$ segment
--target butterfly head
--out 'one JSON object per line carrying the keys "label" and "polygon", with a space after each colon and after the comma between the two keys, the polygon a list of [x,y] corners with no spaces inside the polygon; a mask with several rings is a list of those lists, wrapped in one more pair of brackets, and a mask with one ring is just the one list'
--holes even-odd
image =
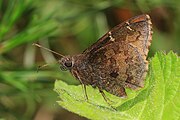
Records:
{"label": "butterfly head", "polygon": [[62,57],[59,61],[59,62],[61,66],[60,65],[61,70],[69,70],[73,67],[74,63],[74,60],[72,56],[66,56]]}

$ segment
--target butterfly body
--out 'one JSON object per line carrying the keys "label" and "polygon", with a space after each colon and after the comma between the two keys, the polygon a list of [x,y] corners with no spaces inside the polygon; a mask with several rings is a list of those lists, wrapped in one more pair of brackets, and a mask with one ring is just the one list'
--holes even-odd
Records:
{"label": "butterfly body", "polygon": [[118,25],[108,32],[94,44],[83,52],[82,54],[71,56],[66,56],[62,58],[59,62],[64,68],[69,69],[72,74],[84,85],[90,85],[93,87],[97,87],[101,92],[105,90],[110,93],[120,97],[125,97],[126,95],[125,88],[137,89],[143,87],[144,80],[148,69],[148,63],[146,59],[148,53],[152,38],[152,30],[150,18],[148,15],[141,15],[130,19]]}

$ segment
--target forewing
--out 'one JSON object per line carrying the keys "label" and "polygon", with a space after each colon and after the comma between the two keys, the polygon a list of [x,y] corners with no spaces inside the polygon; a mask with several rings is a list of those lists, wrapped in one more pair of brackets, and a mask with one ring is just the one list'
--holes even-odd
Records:
{"label": "forewing", "polygon": [[[87,55],[88,56],[93,56],[93,53],[97,51],[103,47],[109,44],[116,42],[129,42],[138,41],[143,40],[142,41],[141,43],[137,42],[142,45],[139,46],[145,50],[143,50],[146,54],[147,56],[148,51],[145,51],[148,46],[149,47],[150,46],[152,38],[152,32],[151,21],[149,15],[145,14],[144,14],[132,18],[126,21],[125,21],[113,28],[102,37],[95,43],[84,51],[83,53]],[[133,35],[136,31],[137,34],[135,36]],[[127,37],[131,37],[132,38],[127,38]],[[137,45],[137,43],[134,43],[135,44]],[[144,47],[145,45],[146,47]]]}
{"label": "forewing", "polygon": [[115,95],[120,96],[126,94],[119,91],[118,90],[118,89],[122,89],[122,87],[128,87],[132,89],[136,89],[140,87],[143,87],[143,83],[148,67],[148,63],[146,59],[148,53],[152,38],[152,30],[150,18],[148,15],[142,15],[135,17],[128,20],[115,27],[101,38],[94,44],[83,53],[86,54],[86,60],[89,65],[91,65],[94,72],[97,76],[100,76],[97,82],[98,87],[104,86],[102,88]]}

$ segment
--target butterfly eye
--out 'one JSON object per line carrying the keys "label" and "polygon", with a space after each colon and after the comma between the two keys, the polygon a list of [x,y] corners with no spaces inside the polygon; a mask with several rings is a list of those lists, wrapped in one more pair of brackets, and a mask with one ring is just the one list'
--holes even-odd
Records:
{"label": "butterfly eye", "polygon": [[64,65],[69,68],[72,67],[72,62],[65,62]]}

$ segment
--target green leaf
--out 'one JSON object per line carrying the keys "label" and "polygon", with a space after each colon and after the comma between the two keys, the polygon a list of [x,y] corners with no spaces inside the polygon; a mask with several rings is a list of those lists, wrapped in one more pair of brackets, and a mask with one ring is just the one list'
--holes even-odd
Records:
{"label": "green leaf", "polygon": [[[20,33],[19,33],[10,39],[6,41],[3,42],[0,47],[0,54],[7,52],[20,45],[26,43],[35,41],[43,37],[47,37],[54,33],[57,29],[58,24],[57,22],[53,20],[48,20],[50,21],[43,21],[37,25],[32,26]],[[40,31],[42,32],[39,32]]]}
{"label": "green leaf", "polygon": [[60,100],[58,102],[59,105],[68,110],[72,112],[76,113],[89,119],[104,120],[102,119],[111,120],[128,120],[132,119],[141,120],[176,120],[180,119],[180,63],[179,58],[175,53],[171,52],[166,55],[163,53],[158,52],[155,56],[150,62],[148,74],[145,81],[146,83],[144,88],[138,91],[134,91],[132,90],[126,89],[127,95],[128,93],[128,98],[125,99],[119,98],[106,92],[105,93],[108,98],[113,101],[112,106],[117,109],[115,110],[105,102],[103,98],[96,88],[95,90],[90,86],[87,87],[87,92],[89,99],[87,102],[85,99],[84,93],[81,85],[77,86],[73,85],[69,85],[64,82],[58,79],[55,84],[55,90],[59,95]]}
{"label": "green leaf", "polygon": [[[16,21],[21,17],[22,17],[23,12],[29,8],[31,6],[32,2],[31,0],[23,1],[25,0],[14,0],[10,2],[8,0],[7,5],[7,9],[3,15],[3,16],[0,22],[0,41],[2,40],[4,39],[2,39],[7,32],[11,29]],[[1,0],[0,6],[2,5],[2,1]]]}

